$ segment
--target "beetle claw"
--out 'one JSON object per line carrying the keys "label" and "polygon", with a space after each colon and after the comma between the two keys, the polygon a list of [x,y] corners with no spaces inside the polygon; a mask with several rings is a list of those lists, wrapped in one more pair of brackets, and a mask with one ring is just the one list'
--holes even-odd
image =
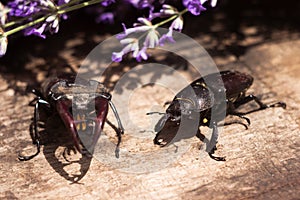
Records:
{"label": "beetle claw", "polygon": [[35,142],[37,150],[36,153],[32,154],[33,155],[27,156],[21,155],[20,151],[18,155],[18,160],[21,161],[27,161],[33,158],[39,154],[40,152],[40,144],[38,140],[36,141]]}
{"label": "beetle claw", "polygon": [[217,148],[218,147],[214,146],[209,153],[208,153],[211,158],[217,161],[226,161],[226,157],[222,157],[216,156],[213,155],[217,149]]}
{"label": "beetle claw", "polygon": [[276,103],[275,103],[269,106],[270,107],[283,107],[281,108],[286,109],[286,103],[282,102],[278,102]]}
{"label": "beetle claw", "polygon": [[226,161],[226,157],[221,157],[212,155],[212,153],[208,153],[211,158],[217,161]]}

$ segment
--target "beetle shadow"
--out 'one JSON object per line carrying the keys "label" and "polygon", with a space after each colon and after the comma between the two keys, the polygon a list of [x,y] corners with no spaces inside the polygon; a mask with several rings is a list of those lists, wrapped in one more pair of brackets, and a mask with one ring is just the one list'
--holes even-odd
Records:
{"label": "beetle shadow", "polygon": [[73,142],[68,132],[60,118],[54,115],[49,117],[45,125],[45,129],[40,132],[41,136],[41,141],[43,145],[43,153],[46,159],[52,168],[61,176],[67,180],[73,183],[78,183],[85,176],[89,169],[91,163],[92,155],[88,154],[89,153],[82,154],[75,149]]}

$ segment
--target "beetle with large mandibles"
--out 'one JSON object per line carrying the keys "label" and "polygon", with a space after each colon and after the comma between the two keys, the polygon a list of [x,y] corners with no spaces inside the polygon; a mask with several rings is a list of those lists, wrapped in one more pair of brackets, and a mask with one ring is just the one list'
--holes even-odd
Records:
{"label": "beetle with large mandibles", "polygon": [[[218,137],[218,122],[222,121],[227,115],[233,115],[245,119],[250,126],[250,120],[242,113],[235,111],[238,107],[253,100],[259,105],[259,108],[248,113],[272,107],[279,107],[286,108],[286,104],[282,102],[278,102],[270,105],[266,105],[253,95],[246,96],[246,92],[253,83],[253,77],[247,74],[236,71],[221,71],[223,72],[210,74],[194,81],[188,86],[181,90],[175,97],[167,109],[165,114],[159,121],[156,126],[157,132],[154,142],[162,147],[181,139],[193,136],[201,137],[199,126],[206,126],[212,129],[212,136],[206,150],[211,158],[220,161],[224,161],[225,157],[218,157],[213,155],[216,149],[216,145]],[[222,107],[222,98],[220,98],[222,91],[225,93]],[[216,114],[212,118],[212,111]],[[179,136],[178,132],[184,134]],[[219,89],[223,87],[225,89]]]}
{"label": "beetle with large mandibles", "polygon": [[[106,89],[104,85],[94,80],[87,80],[79,78],[75,79],[75,75],[67,75],[65,74],[60,76],[48,79],[42,84],[41,91],[33,90],[33,93],[37,96],[34,101],[34,107],[33,128],[31,128],[31,135],[33,142],[36,146],[37,150],[35,154],[27,156],[20,154],[18,158],[22,161],[30,160],[40,153],[40,137],[38,128],[40,119],[40,114],[39,112],[42,107],[54,114],[58,114],[71,136],[75,147],[80,153],[86,148],[93,148],[95,145],[103,129],[108,112],[109,106],[110,106],[116,118],[118,125],[117,134],[118,140],[115,153],[117,158],[119,155],[119,146],[121,142],[121,136],[124,132],[122,124],[116,109],[111,100],[112,96]],[[83,142],[84,136],[79,135],[79,131],[85,131],[90,130],[88,138],[88,142]]]}

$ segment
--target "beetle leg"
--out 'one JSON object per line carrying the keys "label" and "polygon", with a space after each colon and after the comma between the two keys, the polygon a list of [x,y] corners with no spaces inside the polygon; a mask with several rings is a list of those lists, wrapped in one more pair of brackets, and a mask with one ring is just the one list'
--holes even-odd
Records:
{"label": "beetle leg", "polygon": [[[246,120],[248,124],[248,127],[251,123],[250,119],[244,116],[243,115],[243,114],[236,112],[231,112],[230,115],[233,115]],[[246,129],[248,128],[246,124],[246,128],[247,127]]]}
{"label": "beetle leg", "polygon": [[265,104],[259,100],[259,98],[253,95],[249,95],[245,97],[241,100],[234,103],[234,105],[236,108],[253,100],[258,104],[260,108],[256,110],[248,112],[247,114],[260,110],[261,110],[272,107],[281,107],[285,109],[286,108],[286,104],[284,102],[280,102],[274,103],[269,105]]}
{"label": "beetle leg", "polygon": [[240,113],[235,111],[236,107],[234,103],[230,102],[228,102],[228,107],[227,111],[228,115],[238,116],[239,117],[246,120],[248,124],[248,126],[246,125],[245,126],[247,130],[249,128],[247,127],[252,123],[251,122],[249,118],[245,117],[243,113]]}
{"label": "beetle leg", "polygon": [[200,139],[202,142],[207,143],[209,142],[207,138],[200,132],[200,129],[198,129],[196,135],[196,137]]}
{"label": "beetle leg", "polygon": [[38,155],[40,152],[40,144],[39,140],[40,136],[38,130],[38,123],[40,119],[39,116],[39,106],[41,105],[45,105],[50,106],[48,102],[44,100],[39,97],[37,97],[37,100],[34,106],[34,113],[33,122],[30,126],[30,133],[32,140],[33,144],[35,144],[37,149],[35,153],[29,156],[25,156],[20,154],[18,155],[18,159],[21,161],[26,161],[31,159]]}
{"label": "beetle leg", "polygon": [[213,122],[212,126],[213,132],[212,130],[212,134],[209,144],[207,146],[206,150],[211,158],[217,161],[226,161],[225,157],[220,157],[212,155],[216,152],[214,151],[217,150],[216,146],[218,138],[219,132],[218,133],[217,123],[215,122]]}
{"label": "beetle leg", "polygon": [[123,133],[124,135],[124,129],[119,116],[117,111],[113,103],[111,102],[113,101],[109,101],[109,104],[114,114],[118,124],[118,130],[117,132],[118,142],[116,146],[115,154],[118,159],[119,155],[119,147],[121,142],[122,136]]}
{"label": "beetle leg", "polygon": [[222,125],[224,126],[228,126],[234,124],[239,124],[245,127],[246,131],[248,129],[248,125],[247,125],[243,123],[238,121],[233,121],[235,122],[227,122]]}

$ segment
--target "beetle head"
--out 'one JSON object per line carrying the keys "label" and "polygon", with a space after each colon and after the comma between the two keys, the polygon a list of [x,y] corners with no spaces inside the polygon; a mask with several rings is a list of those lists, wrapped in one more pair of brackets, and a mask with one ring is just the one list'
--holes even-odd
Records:
{"label": "beetle head", "polygon": [[157,124],[155,128],[158,132],[156,135],[156,136],[153,141],[154,143],[162,147],[167,145],[172,141],[178,130],[180,125],[180,116],[178,117],[170,116],[170,114],[167,114],[161,118]]}
{"label": "beetle head", "polygon": [[190,138],[196,135],[199,125],[199,120],[194,120],[197,119],[192,113],[192,115],[188,115],[174,116],[169,113],[166,114],[160,119],[156,126],[156,129],[157,133],[155,138],[154,139],[154,144],[156,144],[162,147],[166,146],[171,143],[179,141],[182,139]]}

